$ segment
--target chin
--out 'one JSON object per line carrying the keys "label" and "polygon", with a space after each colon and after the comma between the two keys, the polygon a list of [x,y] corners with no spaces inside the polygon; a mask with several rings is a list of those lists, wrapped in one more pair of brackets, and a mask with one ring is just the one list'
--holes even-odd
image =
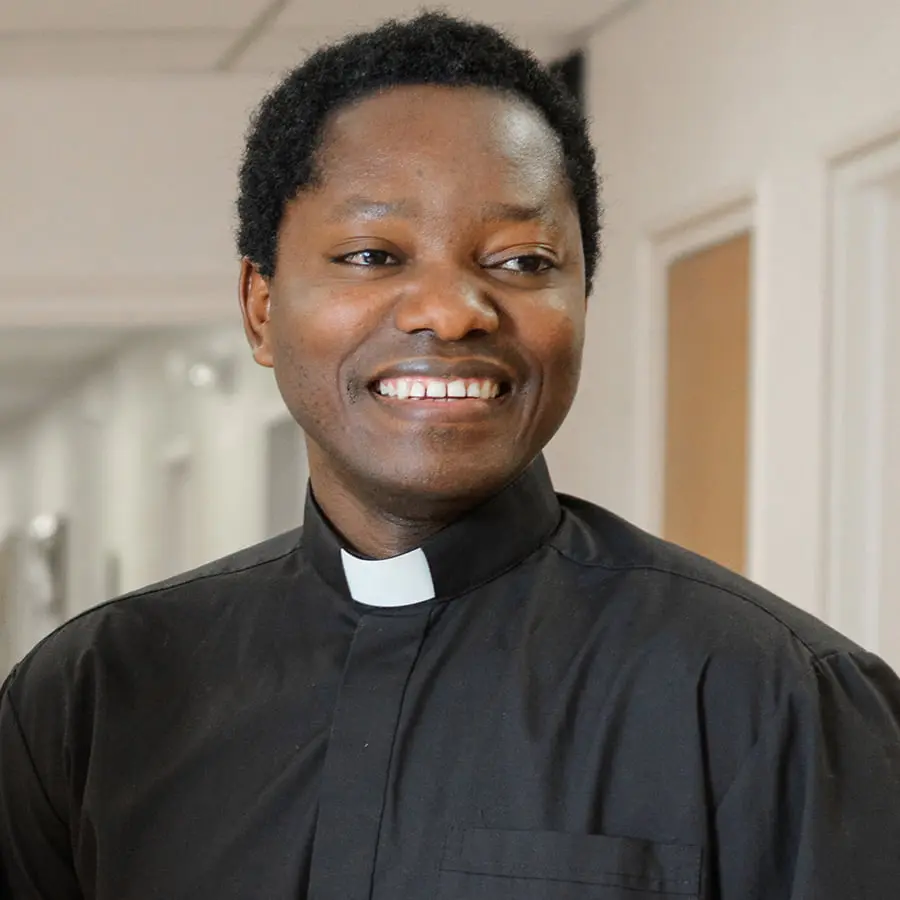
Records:
{"label": "chin", "polygon": [[526,464],[498,463],[491,465],[474,459],[468,464],[414,466],[394,469],[373,480],[380,484],[385,499],[390,498],[392,507],[420,508],[424,505],[453,507],[470,505],[487,498],[501,490],[521,472]]}

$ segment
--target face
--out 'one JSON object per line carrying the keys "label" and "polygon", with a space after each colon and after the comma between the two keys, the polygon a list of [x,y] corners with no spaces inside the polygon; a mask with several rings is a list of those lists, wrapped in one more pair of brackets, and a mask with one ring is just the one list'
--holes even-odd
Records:
{"label": "face", "polygon": [[576,391],[584,333],[585,285],[580,225],[557,139],[540,115],[522,102],[492,91],[474,88],[401,87],[367,98],[334,114],[326,129],[318,164],[319,180],[288,205],[280,228],[275,275],[265,280],[247,260],[242,266],[241,295],[246,329],[258,363],[272,367],[286,405],[307,436],[311,478],[317,497],[336,486],[407,513],[423,504],[473,501],[496,492],[521,472],[554,434],[569,409]]}

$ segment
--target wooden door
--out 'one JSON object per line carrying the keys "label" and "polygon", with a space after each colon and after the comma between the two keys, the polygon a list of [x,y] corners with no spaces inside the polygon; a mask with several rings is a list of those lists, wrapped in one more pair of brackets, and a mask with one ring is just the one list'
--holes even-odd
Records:
{"label": "wooden door", "polygon": [[668,270],[668,310],[664,530],[665,537],[737,571],[744,571],[746,551],[750,269],[751,235],[744,234],[724,242],[701,250],[675,261]]}

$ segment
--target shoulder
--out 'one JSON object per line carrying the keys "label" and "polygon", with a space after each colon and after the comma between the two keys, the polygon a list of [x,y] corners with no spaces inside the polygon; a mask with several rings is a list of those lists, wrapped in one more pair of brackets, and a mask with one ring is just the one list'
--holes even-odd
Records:
{"label": "shoulder", "polygon": [[[265,577],[267,571],[295,553],[299,547],[303,529],[295,529],[185,572],[139,589],[109,602],[106,606],[125,603],[132,600],[163,594],[173,597],[189,597],[197,590],[202,590],[207,583],[219,586],[251,580],[255,577]],[[88,616],[104,607],[98,607],[83,614]]]}
{"label": "shoulder", "polygon": [[862,648],[815,617],[742,576],[700,556],[654,536],[599,507],[582,500],[563,496],[561,500],[564,511],[562,523],[552,542],[558,552],[598,584],[613,585],[616,598],[626,603],[633,613],[667,631],[679,645],[710,656],[721,652],[732,658],[791,667],[807,672],[816,662],[835,655],[860,653]]}
{"label": "shoulder", "polygon": [[297,552],[302,530],[297,529],[157,583],[152,584],[96,606],[71,619],[42,640],[16,667],[8,680],[7,689],[14,698],[24,703],[48,693],[60,697],[74,688],[99,659],[125,658],[172,642],[187,643],[200,636],[232,606],[260,595],[252,588],[291,577],[301,563]]}
{"label": "shoulder", "polygon": [[720,797],[744,760],[765,734],[794,734],[801,726],[813,734],[827,719],[846,736],[878,733],[881,742],[892,742],[895,757],[900,736],[900,680],[884,662],[811,615],[744,578],[708,560],[652,536],[604,510],[578,499],[561,497],[564,513],[561,526],[551,543],[578,581],[579,603],[594,604],[591,613],[609,636],[602,655],[615,657],[619,671],[627,673],[650,703],[658,728],[663,721],[673,735],[683,723],[706,740],[715,795]]}

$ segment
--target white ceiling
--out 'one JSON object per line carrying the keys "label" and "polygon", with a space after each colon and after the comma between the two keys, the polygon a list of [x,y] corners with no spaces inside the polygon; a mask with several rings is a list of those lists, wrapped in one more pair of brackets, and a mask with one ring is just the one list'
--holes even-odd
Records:
{"label": "white ceiling", "polygon": [[[387,17],[409,15],[424,5],[418,0],[381,0],[370,5],[356,0],[105,0],[2,0],[0,7],[0,75],[105,74],[230,71],[275,72],[293,65],[315,44],[356,28],[367,27]],[[571,50],[581,35],[591,30],[629,0],[559,0],[552,4],[524,4],[510,0],[458,0],[442,5],[452,11],[504,27],[544,57]]]}
{"label": "white ceiling", "polygon": [[78,31],[153,30],[195,28],[242,29],[267,5],[267,0],[139,0],[5,0],[3,11],[4,28],[11,31]]}

